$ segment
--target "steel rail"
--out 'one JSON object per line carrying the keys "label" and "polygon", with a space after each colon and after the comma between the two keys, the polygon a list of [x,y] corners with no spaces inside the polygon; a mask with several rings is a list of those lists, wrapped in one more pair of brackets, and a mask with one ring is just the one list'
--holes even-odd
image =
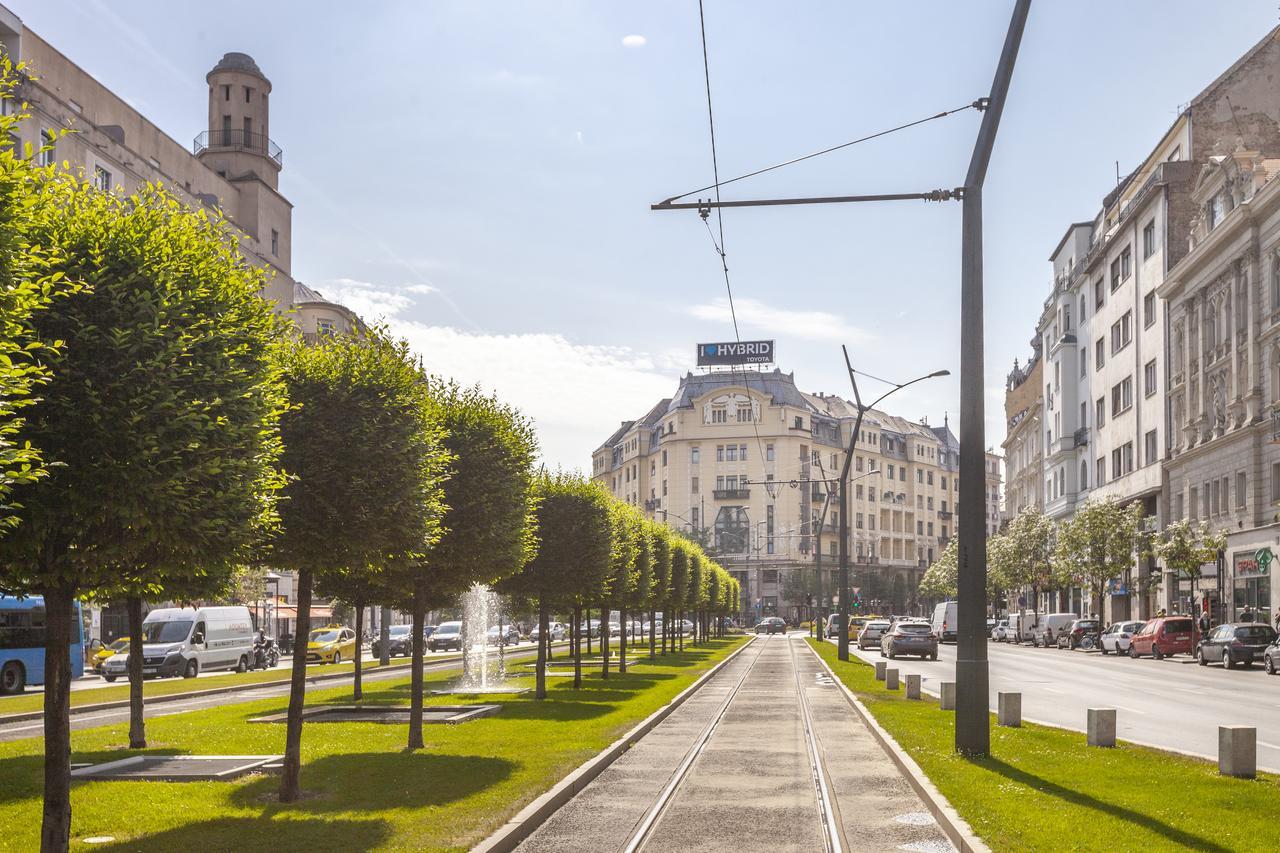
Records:
{"label": "steel rail", "polygon": [[844,853],[848,846],[844,837],[843,825],[833,792],[824,754],[815,729],[805,686],[801,679],[794,643],[790,643],[789,651],[792,659],[806,740],[818,809],[824,828],[824,845],[827,853]]}

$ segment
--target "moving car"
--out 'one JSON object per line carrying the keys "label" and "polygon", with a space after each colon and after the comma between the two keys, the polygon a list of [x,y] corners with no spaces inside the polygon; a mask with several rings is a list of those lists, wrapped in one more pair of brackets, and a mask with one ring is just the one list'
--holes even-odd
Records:
{"label": "moving car", "polygon": [[[548,635],[551,642],[556,642],[564,640],[567,637],[568,631],[564,623],[553,621],[548,624]],[[540,627],[536,625],[530,633],[530,639],[535,642],[539,640],[540,634]]]}
{"label": "moving car", "polygon": [[1167,616],[1156,618],[1150,621],[1136,634],[1131,639],[1128,652],[1131,659],[1149,655],[1158,660],[1173,654],[1192,654],[1196,644],[1197,632],[1194,620],[1189,616]]}
{"label": "moving car", "polygon": [[427,649],[432,652],[450,650],[461,650],[461,633],[462,623],[458,621],[442,622],[427,640]]}
{"label": "moving car", "polygon": [[1057,647],[1072,650],[1078,648],[1091,649],[1096,646],[1098,633],[1101,626],[1100,620],[1090,618],[1088,619],[1076,619],[1065,629],[1058,633],[1056,641]]}
{"label": "moving car", "polygon": [[354,630],[338,625],[331,625],[310,631],[306,651],[306,662],[311,663],[327,663],[338,664],[347,659],[355,658],[357,639]]}
{"label": "moving car", "polygon": [[98,674],[102,674],[102,667],[106,660],[119,652],[127,650],[129,643],[128,637],[123,637],[99,648],[94,654],[91,661],[91,668]]}
{"label": "moving car", "polygon": [[1250,667],[1255,660],[1263,660],[1268,647],[1276,642],[1277,631],[1265,623],[1226,623],[1217,626],[1201,639],[1195,650],[1198,663],[1203,666],[1213,662],[1222,662],[1227,669],[1234,669],[1238,663]]}
{"label": "moving car", "polygon": [[1100,635],[1100,651],[1105,655],[1110,653],[1123,654],[1127,653],[1133,635],[1140,631],[1145,623],[1141,621],[1125,621],[1113,623]]}
{"label": "moving car", "polygon": [[764,633],[769,635],[776,634],[785,634],[787,629],[786,622],[779,617],[767,617],[756,624],[755,629],[756,634]]}
{"label": "moving car", "polygon": [[990,638],[994,641],[998,642],[1005,641],[1009,635],[1008,620],[1006,619],[997,620],[995,624],[989,632]]}
{"label": "moving car", "polygon": [[1076,613],[1055,613],[1043,615],[1037,624],[1034,641],[1036,647],[1042,646],[1046,648],[1056,644],[1059,634],[1063,631],[1069,629],[1073,622],[1080,618]]}
{"label": "moving car", "polygon": [[941,641],[956,640],[957,636],[958,614],[956,601],[949,601],[936,605],[930,625],[933,631]]}
{"label": "moving car", "polygon": [[891,627],[891,623],[884,620],[869,620],[863,626],[856,639],[858,648],[864,650],[871,646],[879,646],[883,636]]}
{"label": "moving car", "polygon": [[[160,608],[148,612],[143,621],[143,677],[181,676],[194,679],[201,670],[232,669],[242,672],[248,669],[254,643],[253,623],[248,608],[243,606],[193,608]],[[110,682],[127,676],[128,648],[105,660],[101,671],[104,679]]]}
{"label": "moving car", "polygon": [[[501,645],[514,645],[520,643],[520,635],[518,629],[513,625],[507,624],[502,627],[502,632]],[[486,645],[498,645],[500,641],[499,636],[499,626],[495,625],[489,628],[486,633]]]}
{"label": "moving car", "polygon": [[927,621],[899,621],[884,633],[880,641],[881,655],[892,659],[903,654],[915,654],[935,660],[938,656],[938,636]]}
{"label": "moving car", "polygon": [[1268,646],[1263,655],[1264,667],[1268,674],[1273,675],[1280,673],[1280,639],[1278,639]]}
{"label": "moving car", "polygon": [[[412,653],[412,627],[408,625],[393,625],[389,627],[388,646],[388,655],[392,657],[399,655],[407,656]],[[374,638],[371,644],[371,656],[376,657],[381,657],[381,636]]]}

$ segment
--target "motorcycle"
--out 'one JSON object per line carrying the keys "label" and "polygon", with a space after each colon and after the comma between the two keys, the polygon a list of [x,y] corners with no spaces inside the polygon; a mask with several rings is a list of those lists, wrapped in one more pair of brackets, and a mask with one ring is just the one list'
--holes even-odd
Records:
{"label": "motorcycle", "polygon": [[260,641],[255,641],[251,663],[249,669],[266,669],[278,666],[280,654],[274,638],[267,637]]}

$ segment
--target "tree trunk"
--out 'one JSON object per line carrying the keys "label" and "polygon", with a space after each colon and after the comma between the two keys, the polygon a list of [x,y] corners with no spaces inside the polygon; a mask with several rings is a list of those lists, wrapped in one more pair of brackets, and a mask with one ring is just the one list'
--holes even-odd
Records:
{"label": "tree trunk", "polygon": [[585,623],[587,642],[587,652],[588,656],[592,654],[593,647],[592,642],[592,638],[590,632],[591,610],[590,606],[585,607]]}
{"label": "tree trunk", "polygon": [[573,619],[573,629],[575,638],[574,643],[574,690],[581,689],[582,685],[581,652],[581,647],[580,634],[582,615],[582,609],[580,605],[575,605]]}
{"label": "tree trunk", "polygon": [[143,673],[142,600],[137,596],[129,596],[126,601],[129,636],[128,670],[130,711],[129,744],[131,749],[146,749],[146,739],[144,713]]}
{"label": "tree trunk", "polygon": [[423,697],[423,675],[424,631],[426,604],[424,591],[420,582],[416,584],[412,605],[412,629],[411,696],[410,718],[407,747],[411,750],[424,748],[422,729]]}
{"label": "tree trunk", "polygon": [[390,639],[389,624],[391,616],[391,609],[385,606],[381,608],[379,635],[380,647],[379,662],[380,666],[387,666],[390,662],[389,639]]}
{"label": "tree trunk", "polygon": [[609,675],[609,646],[610,628],[607,619],[609,612],[607,605],[602,605],[600,609],[601,616],[600,621],[600,630],[601,632],[600,643],[602,662],[602,679],[608,679]]}
{"label": "tree trunk", "polygon": [[310,629],[310,618],[312,583],[312,574],[309,568],[298,572],[297,615],[293,649],[290,695],[287,718],[285,755],[279,796],[282,803],[295,802],[300,792],[300,745],[303,720],[302,716],[305,700],[306,676],[306,652]]}
{"label": "tree trunk", "polygon": [[655,610],[651,607],[648,612],[649,622],[649,657],[650,661],[656,660],[656,651]]}
{"label": "tree trunk", "polygon": [[364,613],[364,602],[358,600],[355,604],[355,625],[356,641],[353,656],[353,701],[362,701],[362,656]]}
{"label": "tree trunk", "polygon": [[684,650],[684,635],[683,630],[684,610],[677,610],[676,616],[675,636],[678,638],[679,650],[682,654]]}
{"label": "tree trunk", "polygon": [[621,674],[626,674],[627,668],[626,656],[627,642],[629,627],[627,616],[627,611],[625,607],[620,607],[620,625],[621,629],[619,647],[619,657],[618,672]]}
{"label": "tree trunk", "polygon": [[540,700],[546,698],[546,674],[547,650],[550,644],[549,631],[549,621],[546,603],[543,597],[539,595],[538,608],[539,632],[539,641],[537,657],[535,698]]}
{"label": "tree trunk", "polygon": [[43,813],[41,832],[41,853],[64,853],[69,847],[71,816],[70,787],[70,763],[71,751],[69,713],[70,707],[70,643],[73,636],[78,636],[80,627],[74,624],[74,600],[71,590],[50,590],[45,593],[46,620],[45,651],[44,720],[43,724],[45,757]]}

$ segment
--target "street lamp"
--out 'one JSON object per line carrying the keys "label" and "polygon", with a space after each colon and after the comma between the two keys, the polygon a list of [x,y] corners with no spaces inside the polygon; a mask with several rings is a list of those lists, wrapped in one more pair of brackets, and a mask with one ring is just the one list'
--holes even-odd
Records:
{"label": "street lamp", "polygon": [[862,403],[856,380],[856,371],[852,368],[846,348],[842,347],[854,394],[857,412],[850,440],[837,485],[839,502],[839,619],[841,627],[838,640],[838,658],[845,662],[849,659],[848,634],[850,603],[849,599],[848,508],[848,477],[865,412],[875,407],[890,395],[904,388],[925,380],[950,375],[948,370],[939,370],[904,383],[896,384],[867,406]]}

